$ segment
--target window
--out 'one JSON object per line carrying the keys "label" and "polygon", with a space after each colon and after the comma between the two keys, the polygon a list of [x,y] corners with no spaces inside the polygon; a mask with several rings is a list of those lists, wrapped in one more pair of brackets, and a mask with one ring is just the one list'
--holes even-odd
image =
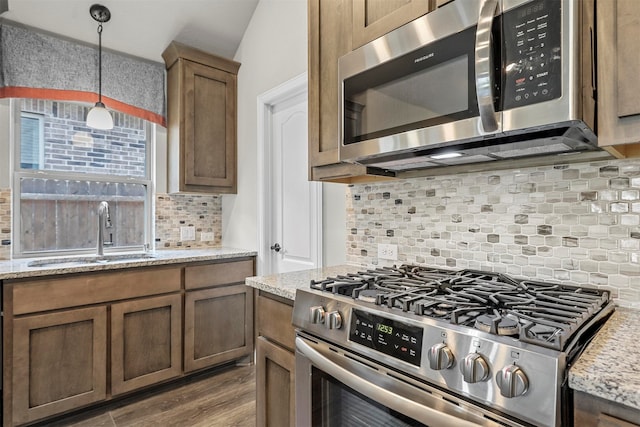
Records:
{"label": "window", "polygon": [[44,116],[42,115],[22,112],[21,116],[20,127],[21,134],[20,149],[20,168],[25,169],[39,169],[44,162],[43,151],[43,128]]}
{"label": "window", "polygon": [[150,243],[152,222],[151,143],[152,125],[144,120],[113,111],[114,128],[107,132],[86,127],[85,119],[90,106],[67,102],[31,99],[12,100],[15,116],[20,118],[12,121],[20,130],[13,133],[20,141],[14,141],[15,150],[13,203],[14,207],[14,256],[34,256],[67,253],[87,253],[96,251],[98,228],[98,207],[101,201],[109,202],[112,226],[105,231],[105,241],[112,241],[112,246],[104,250],[117,251],[142,248]]}

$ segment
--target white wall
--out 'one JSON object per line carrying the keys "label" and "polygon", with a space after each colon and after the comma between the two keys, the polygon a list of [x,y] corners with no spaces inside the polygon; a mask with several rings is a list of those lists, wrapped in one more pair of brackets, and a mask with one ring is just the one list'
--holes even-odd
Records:
{"label": "white wall", "polygon": [[[224,246],[258,250],[257,221],[257,178],[257,96],[307,70],[307,0],[260,0],[234,59],[242,64],[238,76],[238,195],[223,195],[223,231],[222,242]],[[323,255],[325,265],[344,263],[346,256],[345,186],[337,185],[324,185],[323,195],[324,213],[323,229],[324,247]]]}

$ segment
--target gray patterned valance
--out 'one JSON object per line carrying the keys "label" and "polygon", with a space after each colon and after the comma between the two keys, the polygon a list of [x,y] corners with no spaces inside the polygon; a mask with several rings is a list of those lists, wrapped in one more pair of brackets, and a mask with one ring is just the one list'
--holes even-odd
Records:
{"label": "gray patterned valance", "polygon": [[[93,103],[97,101],[98,81],[98,51],[96,46],[32,28],[7,20],[0,20],[0,97],[38,98],[88,102]],[[158,63],[116,52],[103,49],[102,66],[102,89],[103,101],[108,108],[137,116],[166,127],[164,64]]]}

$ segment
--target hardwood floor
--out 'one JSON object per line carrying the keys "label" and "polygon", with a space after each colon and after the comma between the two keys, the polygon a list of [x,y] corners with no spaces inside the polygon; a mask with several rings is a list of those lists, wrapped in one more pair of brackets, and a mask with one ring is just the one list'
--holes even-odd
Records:
{"label": "hardwood floor", "polygon": [[129,398],[103,407],[44,424],[48,427],[162,427],[168,426],[183,427],[251,427],[255,426],[255,365],[225,368],[212,374],[207,373],[182,381],[176,385],[168,385],[142,396]]}

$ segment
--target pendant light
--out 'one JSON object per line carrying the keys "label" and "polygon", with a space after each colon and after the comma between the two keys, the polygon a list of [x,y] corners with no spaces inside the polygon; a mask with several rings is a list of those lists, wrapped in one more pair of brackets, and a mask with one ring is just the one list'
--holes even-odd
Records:
{"label": "pendant light", "polygon": [[110,20],[111,15],[109,9],[103,5],[95,4],[90,7],[90,16],[99,23],[97,31],[99,36],[99,54],[98,77],[99,98],[94,107],[89,112],[87,115],[86,122],[87,126],[97,129],[104,130],[108,130],[112,129],[114,125],[112,116],[103,103],[101,90],[102,86],[102,45],[101,41],[102,35],[102,24]]}

